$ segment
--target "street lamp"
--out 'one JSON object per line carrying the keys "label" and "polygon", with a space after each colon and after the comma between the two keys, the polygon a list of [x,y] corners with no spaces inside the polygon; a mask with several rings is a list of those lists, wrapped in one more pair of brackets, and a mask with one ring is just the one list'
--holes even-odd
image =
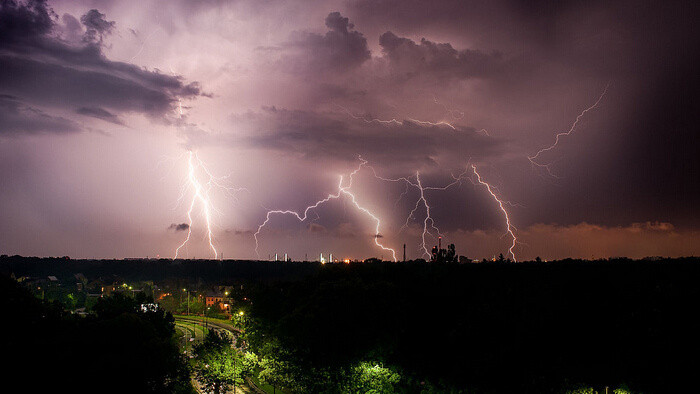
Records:
{"label": "street lamp", "polygon": [[189,317],[190,312],[189,311],[189,292],[185,289],[182,290],[187,293],[187,314]]}

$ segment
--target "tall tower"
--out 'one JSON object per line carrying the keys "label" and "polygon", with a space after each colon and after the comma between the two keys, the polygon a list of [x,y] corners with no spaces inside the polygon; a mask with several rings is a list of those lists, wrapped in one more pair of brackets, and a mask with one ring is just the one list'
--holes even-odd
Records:
{"label": "tall tower", "polygon": [[403,262],[407,261],[406,260],[406,245],[404,242],[403,247]]}
{"label": "tall tower", "polygon": [[438,238],[439,245],[438,243],[438,254],[442,248],[441,247],[441,241],[442,237],[440,235]]}

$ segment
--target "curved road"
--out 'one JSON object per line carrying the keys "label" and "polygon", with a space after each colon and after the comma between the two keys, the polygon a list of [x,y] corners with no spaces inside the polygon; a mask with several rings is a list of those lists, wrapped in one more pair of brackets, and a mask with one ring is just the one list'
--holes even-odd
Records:
{"label": "curved road", "polygon": [[[237,347],[236,339],[236,335],[241,331],[232,325],[215,321],[209,321],[205,322],[199,319],[186,317],[175,316],[176,327],[178,322],[181,323],[180,327],[187,329],[189,329],[188,325],[192,324],[197,325],[203,328],[207,326],[222,332],[224,332],[234,340],[234,347],[240,351],[240,347]],[[256,387],[254,383],[248,379],[246,379],[246,384],[237,386],[232,390],[230,390],[226,393],[248,393],[265,394],[265,392],[257,387]],[[202,388],[197,382],[193,380],[193,383],[198,392],[203,392]],[[195,342],[201,342],[203,339],[204,331],[202,328],[202,338],[198,340],[195,329]]]}

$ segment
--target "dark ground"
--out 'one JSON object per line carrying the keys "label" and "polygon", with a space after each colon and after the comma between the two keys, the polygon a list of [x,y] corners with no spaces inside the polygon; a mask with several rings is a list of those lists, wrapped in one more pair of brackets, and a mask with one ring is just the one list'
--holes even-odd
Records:
{"label": "dark ground", "polygon": [[[700,260],[693,258],[646,261],[617,260],[471,264],[389,263],[321,265],[316,263],[183,261],[81,261],[9,257],[0,259],[0,273],[17,276],[68,275],[78,272],[90,277],[118,277],[130,280],[160,280],[178,278],[222,284],[246,283],[253,301],[251,316],[258,333],[279,339],[282,346],[290,351],[290,361],[313,368],[338,367],[362,360],[379,360],[398,369],[413,384],[425,380],[444,390],[467,390],[471,392],[560,392],[583,385],[597,388],[627,386],[634,392],[667,393],[687,389],[697,370],[700,345],[700,325],[696,316],[700,299]],[[406,392],[416,391],[416,385],[398,387]],[[21,314],[10,318],[18,322],[27,316]]]}

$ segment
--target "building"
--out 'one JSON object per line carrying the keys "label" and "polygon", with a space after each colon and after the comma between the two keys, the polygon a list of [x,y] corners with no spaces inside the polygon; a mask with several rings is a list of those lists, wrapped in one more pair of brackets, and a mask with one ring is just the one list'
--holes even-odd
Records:
{"label": "building", "polygon": [[207,295],[205,298],[205,302],[207,307],[209,307],[213,306],[218,303],[222,303],[224,302],[224,298],[223,296],[215,295]]}

